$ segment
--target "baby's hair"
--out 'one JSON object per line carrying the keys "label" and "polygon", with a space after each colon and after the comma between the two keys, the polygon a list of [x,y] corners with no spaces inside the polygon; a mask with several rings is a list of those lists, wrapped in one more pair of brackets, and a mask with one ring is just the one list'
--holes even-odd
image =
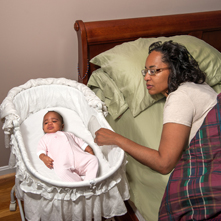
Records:
{"label": "baby's hair", "polygon": [[50,111],[48,111],[45,115],[48,113],[52,112],[56,113],[59,117],[61,121],[62,124],[64,124],[64,121],[62,115],[56,111],[52,110]]}

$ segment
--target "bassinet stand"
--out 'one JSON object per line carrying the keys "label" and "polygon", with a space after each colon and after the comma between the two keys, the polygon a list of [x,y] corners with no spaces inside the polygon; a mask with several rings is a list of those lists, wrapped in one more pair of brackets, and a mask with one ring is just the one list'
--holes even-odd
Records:
{"label": "bassinet stand", "polygon": [[[17,207],[16,199],[15,194],[15,184],[12,188],[11,193],[11,199],[9,209],[11,212],[16,211]],[[19,207],[21,218],[22,221],[25,221],[25,218],[23,209],[22,204],[20,199],[17,199]]]}

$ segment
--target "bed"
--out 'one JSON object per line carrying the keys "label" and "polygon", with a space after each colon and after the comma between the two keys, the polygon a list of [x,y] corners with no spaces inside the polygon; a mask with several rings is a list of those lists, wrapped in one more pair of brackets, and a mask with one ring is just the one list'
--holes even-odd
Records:
{"label": "bed", "polygon": [[[221,11],[212,11],[206,12],[172,15],[114,20],[85,22],[81,20],[76,21],[74,27],[77,33],[78,39],[78,81],[83,83],[93,90],[100,99],[106,103],[109,113],[106,119],[115,131],[132,140],[142,145],[157,149],[159,144],[162,129],[163,111],[165,99],[160,96],[150,97],[145,89],[145,83],[140,72],[144,67],[144,63],[148,53],[148,46],[155,41],[159,41],[173,40],[185,45],[192,55],[199,63],[201,69],[207,73],[207,82],[217,93],[221,92]],[[158,211],[160,204],[169,175],[162,175],[141,164],[128,155],[127,176],[130,187],[130,204],[136,216],[130,216],[130,220],[144,220],[153,221],[158,219]],[[125,220],[129,220],[128,216]]]}

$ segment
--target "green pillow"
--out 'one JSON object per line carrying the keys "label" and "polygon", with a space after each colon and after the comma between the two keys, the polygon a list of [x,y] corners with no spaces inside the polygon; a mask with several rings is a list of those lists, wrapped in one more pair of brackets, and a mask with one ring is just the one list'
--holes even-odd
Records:
{"label": "green pillow", "polygon": [[87,85],[90,89],[94,91],[97,96],[105,103],[108,109],[109,114],[111,115],[114,120],[116,119],[124,113],[128,108],[128,106],[124,99],[123,95],[119,89],[116,85],[114,81],[110,78],[108,74],[106,73],[100,68],[95,71],[94,71],[89,80]]}
{"label": "green pillow", "polygon": [[187,47],[187,48],[192,55],[199,63],[201,69],[207,73],[207,79],[206,81],[211,87],[221,81],[220,67],[221,59],[221,53],[217,50],[205,42],[195,37],[186,35],[181,35],[181,36],[150,38],[142,38],[119,45],[92,58],[90,62],[99,66],[111,77],[122,93],[134,117],[164,96],[160,95],[151,96],[146,88],[146,84],[140,70],[144,69],[149,47],[153,42],[160,41],[164,42],[170,40],[180,43]]}

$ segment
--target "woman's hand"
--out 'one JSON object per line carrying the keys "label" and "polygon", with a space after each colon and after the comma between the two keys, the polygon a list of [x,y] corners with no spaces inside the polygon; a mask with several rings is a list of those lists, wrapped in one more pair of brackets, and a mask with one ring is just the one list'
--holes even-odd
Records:
{"label": "woman's hand", "polygon": [[85,148],[85,152],[87,152],[93,155],[94,155],[93,149],[89,146],[88,146]]}
{"label": "woman's hand", "polygon": [[44,154],[40,154],[39,158],[42,160],[49,169],[53,169],[53,164],[54,160]]}
{"label": "woman's hand", "polygon": [[114,132],[108,129],[103,128],[99,129],[99,130],[95,132],[95,136],[96,136],[94,140],[94,142],[98,144],[99,146],[108,145],[115,145],[116,143],[116,137],[119,135]]}

